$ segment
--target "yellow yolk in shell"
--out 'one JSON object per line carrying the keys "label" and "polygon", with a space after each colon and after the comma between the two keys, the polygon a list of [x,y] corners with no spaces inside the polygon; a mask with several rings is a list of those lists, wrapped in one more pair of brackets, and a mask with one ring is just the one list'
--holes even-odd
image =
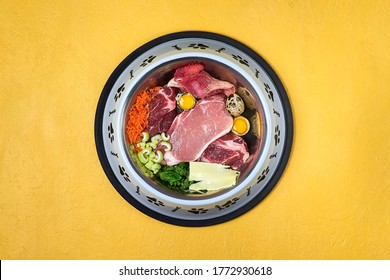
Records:
{"label": "yellow yolk in shell", "polygon": [[192,109],[195,105],[196,101],[194,97],[189,93],[184,93],[186,94],[181,95],[179,99],[178,100],[178,105],[184,110],[188,110]]}
{"label": "yellow yolk in shell", "polygon": [[232,129],[233,133],[234,133],[240,136],[245,135],[249,130],[250,126],[249,121],[245,118],[241,116],[236,118],[233,121],[233,125]]}

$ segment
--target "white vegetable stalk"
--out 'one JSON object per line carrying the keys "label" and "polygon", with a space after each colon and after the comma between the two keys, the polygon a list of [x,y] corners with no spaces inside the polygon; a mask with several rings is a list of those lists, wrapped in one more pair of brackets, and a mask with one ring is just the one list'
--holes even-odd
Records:
{"label": "white vegetable stalk", "polygon": [[235,185],[240,174],[240,172],[235,170],[230,169],[230,167],[225,165],[213,163],[199,162],[190,162],[189,169],[189,180],[194,181],[200,181],[192,185],[188,188],[193,191],[199,191],[203,190],[212,191],[220,190],[222,189],[231,187]]}

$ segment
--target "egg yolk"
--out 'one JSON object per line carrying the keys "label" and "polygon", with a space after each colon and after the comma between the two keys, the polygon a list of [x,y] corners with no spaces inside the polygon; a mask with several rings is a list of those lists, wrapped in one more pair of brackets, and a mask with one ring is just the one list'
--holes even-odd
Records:
{"label": "egg yolk", "polygon": [[195,99],[190,93],[185,93],[180,97],[178,101],[178,105],[184,110],[189,110],[193,108],[195,104],[196,100]]}
{"label": "egg yolk", "polygon": [[240,117],[236,118],[235,118],[233,122],[233,129],[232,127],[233,132],[235,132],[240,135],[243,135],[247,133],[248,129],[248,124],[244,118]]}

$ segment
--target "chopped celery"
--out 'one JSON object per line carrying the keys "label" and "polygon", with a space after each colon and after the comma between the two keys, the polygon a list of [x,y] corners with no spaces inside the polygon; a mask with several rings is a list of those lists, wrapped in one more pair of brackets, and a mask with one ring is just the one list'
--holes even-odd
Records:
{"label": "chopped celery", "polygon": [[152,143],[156,143],[157,144],[162,138],[160,134],[157,134],[151,137],[151,141]]}
{"label": "chopped celery", "polygon": [[141,170],[143,173],[144,174],[148,177],[153,177],[153,173],[148,169],[144,166],[143,167],[142,165]]}
{"label": "chopped celery", "polygon": [[145,131],[141,133],[141,141],[145,143],[149,140],[150,136],[148,132],[146,131]]}
{"label": "chopped celery", "polygon": [[157,147],[157,143],[153,142],[148,142],[147,144],[146,142],[146,147],[151,147],[149,148],[156,149]]}
{"label": "chopped celery", "polygon": [[[141,133],[141,141],[136,144],[136,146],[129,147],[129,150],[134,160],[141,169],[144,174],[149,177],[154,177],[153,174],[157,174],[161,168],[161,163],[164,158],[164,152],[169,151],[173,148],[169,142],[170,136],[164,133],[153,135],[151,138],[149,132],[145,131]],[[163,150],[160,149],[159,146],[161,146]],[[140,151],[136,154],[136,150]]]}
{"label": "chopped celery", "polygon": [[144,149],[146,147],[146,143],[144,142],[140,142],[136,144],[138,148]]}
{"label": "chopped celery", "polygon": [[170,140],[170,136],[165,134],[165,132],[162,132],[161,135],[161,139],[164,141],[169,141]]}
{"label": "chopped celery", "polygon": [[130,147],[130,154],[134,161],[141,170],[144,175],[148,177],[153,177],[153,173],[145,167],[145,166],[140,160],[137,153],[135,153],[134,148],[134,146],[132,150]]}
{"label": "chopped celery", "polygon": [[156,158],[156,154],[153,150],[149,155],[148,159],[149,157],[149,160],[154,160]]}
{"label": "chopped celery", "polygon": [[148,161],[145,165],[146,168],[150,170],[151,170],[152,167],[154,163],[153,161]]}
{"label": "chopped celery", "polygon": [[157,150],[155,154],[155,158],[153,159],[152,160],[156,163],[161,163],[164,157],[162,152],[159,150]]}
{"label": "chopped celery", "polygon": [[152,161],[148,161],[144,166],[146,168],[150,171],[154,173],[155,174],[161,169],[161,165],[158,163],[156,163]]}
{"label": "chopped celery", "polygon": [[138,157],[141,162],[142,163],[146,163],[148,161],[149,157],[150,154],[152,150],[149,148],[147,147],[145,148],[139,152],[138,153]]}
{"label": "chopped celery", "polygon": [[172,148],[172,147],[171,143],[170,143],[166,141],[161,141],[160,144],[161,146],[165,147],[164,151],[166,152],[171,150]]}
{"label": "chopped celery", "polygon": [[151,168],[150,170],[155,174],[161,169],[161,165],[158,163],[154,163]]}

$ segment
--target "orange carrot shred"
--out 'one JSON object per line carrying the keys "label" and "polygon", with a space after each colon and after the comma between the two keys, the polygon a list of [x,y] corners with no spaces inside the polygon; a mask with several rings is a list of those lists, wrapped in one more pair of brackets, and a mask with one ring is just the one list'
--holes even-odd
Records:
{"label": "orange carrot shred", "polygon": [[127,117],[126,128],[126,135],[128,140],[131,145],[133,145],[140,141],[140,135],[145,129],[148,123],[148,119],[150,113],[148,104],[152,101],[155,93],[161,89],[161,87],[155,87],[144,90],[136,96],[134,104],[130,106]]}

